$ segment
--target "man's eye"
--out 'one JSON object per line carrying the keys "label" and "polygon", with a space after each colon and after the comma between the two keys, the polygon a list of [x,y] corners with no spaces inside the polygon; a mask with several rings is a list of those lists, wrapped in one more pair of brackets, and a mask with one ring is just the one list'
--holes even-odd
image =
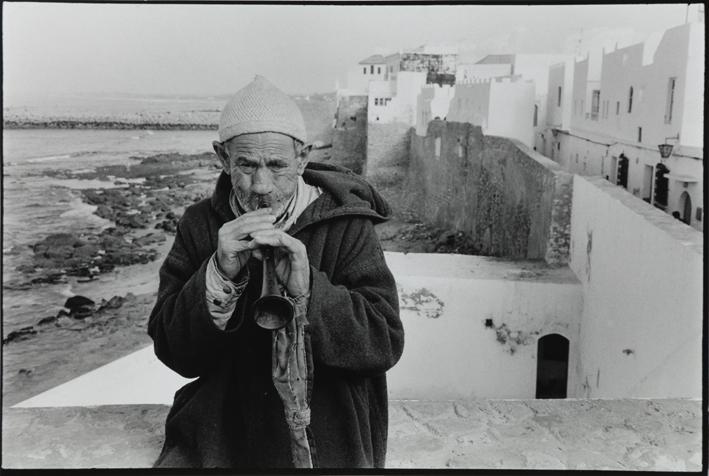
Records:
{"label": "man's eye", "polygon": [[256,168],[256,164],[243,160],[237,160],[236,164],[238,168],[244,172],[251,172],[255,170]]}

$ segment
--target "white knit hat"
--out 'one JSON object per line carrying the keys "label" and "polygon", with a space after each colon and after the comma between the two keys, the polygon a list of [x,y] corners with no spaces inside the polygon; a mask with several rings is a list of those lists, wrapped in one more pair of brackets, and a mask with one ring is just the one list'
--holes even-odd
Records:
{"label": "white knit hat", "polygon": [[278,89],[263,76],[257,75],[254,80],[235,94],[226,105],[222,112],[219,125],[219,138],[221,143],[241,134],[265,132],[276,132],[288,135],[304,143],[306,142],[306,133],[304,120],[301,112],[294,100]]}

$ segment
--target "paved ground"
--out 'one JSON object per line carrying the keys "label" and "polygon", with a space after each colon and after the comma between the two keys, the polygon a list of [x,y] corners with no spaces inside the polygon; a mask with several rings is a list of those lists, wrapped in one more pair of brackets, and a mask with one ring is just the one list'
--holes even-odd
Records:
{"label": "paved ground", "polygon": [[[682,400],[481,400],[477,401],[391,401],[388,468],[485,468],[654,470],[697,471],[701,469],[701,402]],[[164,420],[169,407],[162,405],[108,405],[94,407],[13,408],[4,410],[3,418],[3,468],[82,468],[149,467],[157,455],[162,444]]]}

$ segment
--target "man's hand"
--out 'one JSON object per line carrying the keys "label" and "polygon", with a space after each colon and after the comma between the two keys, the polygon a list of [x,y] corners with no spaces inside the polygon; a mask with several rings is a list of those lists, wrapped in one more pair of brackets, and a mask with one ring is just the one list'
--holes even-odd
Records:
{"label": "man's hand", "polygon": [[302,296],[309,291],[310,283],[310,267],[305,245],[299,240],[278,229],[272,228],[251,233],[252,239],[249,243],[249,247],[254,250],[254,256],[261,259],[260,252],[255,249],[266,245],[275,248],[276,275],[279,281],[286,286],[288,294],[292,297]]}
{"label": "man's hand", "polygon": [[253,248],[251,238],[253,233],[269,231],[274,231],[275,217],[272,213],[271,208],[263,208],[241,215],[235,219],[224,224],[218,232],[217,260],[219,267],[229,279],[234,279],[250,258]]}

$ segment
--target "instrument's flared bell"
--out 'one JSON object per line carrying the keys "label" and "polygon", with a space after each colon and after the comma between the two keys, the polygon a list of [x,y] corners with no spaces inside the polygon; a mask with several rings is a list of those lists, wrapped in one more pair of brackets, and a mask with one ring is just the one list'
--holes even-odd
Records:
{"label": "instrument's flared bell", "polygon": [[294,307],[291,301],[282,295],[277,280],[275,268],[274,251],[272,247],[261,247],[263,272],[262,288],[261,297],[253,303],[253,313],[256,324],[261,327],[268,330],[276,330],[286,326],[294,317]]}

